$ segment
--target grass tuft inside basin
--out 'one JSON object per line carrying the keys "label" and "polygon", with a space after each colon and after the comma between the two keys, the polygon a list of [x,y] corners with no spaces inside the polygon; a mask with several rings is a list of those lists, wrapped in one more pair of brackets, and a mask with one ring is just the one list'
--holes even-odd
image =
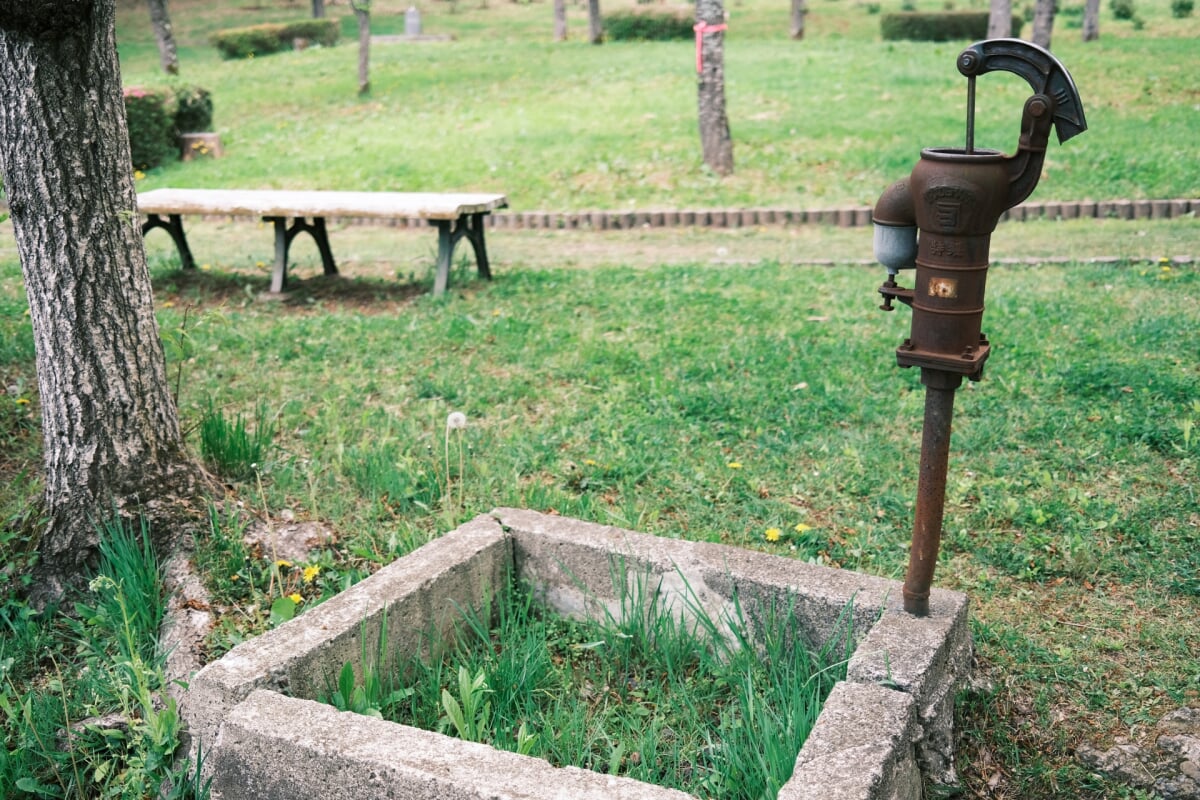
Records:
{"label": "grass tuft inside basin", "polygon": [[[807,645],[791,600],[781,608],[753,608],[747,615],[736,598],[731,612],[715,620],[688,596],[682,609],[669,607],[660,592],[661,576],[637,575],[627,581],[623,564],[612,572],[620,600],[618,611],[604,610],[601,620],[563,617],[539,601],[537,588],[514,580],[486,595],[480,609],[463,609],[453,644],[440,659],[406,658],[391,666],[365,668],[363,681],[355,685],[348,667],[320,699],[324,702],[511,751],[542,758],[556,766],[571,765],[680,790],[702,797],[773,799],[792,774],[797,755],[835,683],[845,678],[848,654],[831,645],[817,652]],[[848,635],[830,638],[844,647],[854,638]],[[849,610],[841,627],[849,627]]]}

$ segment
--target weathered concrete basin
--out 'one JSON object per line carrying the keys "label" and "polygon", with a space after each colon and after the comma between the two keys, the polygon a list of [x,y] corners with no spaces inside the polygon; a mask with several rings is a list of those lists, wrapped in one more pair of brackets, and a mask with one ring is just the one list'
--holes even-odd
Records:
{"label": "weathered concrete basin", "polygon": [[837,620],[850,605],[853,623],[848,679],[835,687],[797,761],[795,773],[779,795],[781,799],[919,800],[925,782],[953,783],[953,699],[970,663],[966,596],[935,589],[931,616],[917,619],[901,610],[900,583],[720,545],[674,540],[516,509],[496,509],[384,568],[358,585],[272,631],[238,646],[194,676],[181,707],[194,739],[202,743],[215,799],[293,800],[298,797],[353,798],[568,800],[681,800],[689,795],[640,782],[567,768],[402,725],[341,712],[312,700],[346,661],[359,665],[363,641],[379,642],[382,624],[390,657],[428,649],[431,628],[448,636],[461,608],[475,605],[511,573],[532,585],[561,614],[591,613],[596,603],[618,604],[612,581],[613,558],[622,558],[631,572],[653,573],[664,601],[683,614],[685,590],[716,620],[737,594],[743,605],[788,600],[815,647],[842,633]]}

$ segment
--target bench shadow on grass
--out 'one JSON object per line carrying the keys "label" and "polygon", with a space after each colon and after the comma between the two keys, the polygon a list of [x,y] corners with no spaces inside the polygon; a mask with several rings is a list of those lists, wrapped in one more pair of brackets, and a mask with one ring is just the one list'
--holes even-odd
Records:
{"label": "bench shadow on grass", "polygon": [[[309,308],[316,304],[330,304],[353,307],[364,312],[393,310],[397,305],[408,304],[432,291],[432,281],[419,281],[389,278],[318,274],[307,278],[289,274],[287,288],[280,294],[270,293],[270,274],[253,274],[215,270],[157,270],[152,273],[152,281],[156,302],[195,305],[245,305],[249,303],[268,303],[287,308]],[[471,284],[459,282],[457,288],[461,289]]]}

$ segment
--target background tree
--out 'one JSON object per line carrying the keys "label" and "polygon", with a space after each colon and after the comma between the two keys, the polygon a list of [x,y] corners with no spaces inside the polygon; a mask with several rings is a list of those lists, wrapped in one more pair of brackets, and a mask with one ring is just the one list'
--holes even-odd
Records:
{"label": "background tree", "polygon": [[554,27],[554,42],[561,42],[567,40],[567,19],[566,4],[565,0],[553,0]]}
{"label": "background tree", "polygon": [[1051,46],[1052,31],[1055,17],[1057,0],[1036,0],[1034,8],[1033,28],[1031,42],[1049,50]]}
{"label": "background tree", "polygon": [[1084,7],[1084,11],[1082,21],[1082,41],[1087,42],[1093,41],[1099,38],[1099,30],[1100,0],[1086,0]]}
{"label": "background tree", "polygon": [[171,75],[178,75],[179,67],[177,50],[167,6],[167,0],[147,0],[153,29],[160,56],[160,62],[165,72]]}
{"label": "background tree", "polygon": [[991,0],[989,8],[989,14],[987,32],[987,38],[1006,38],[1012,36],[1012,0]]}
{"label": "background tree", "polygon": [[806,0],[791,0],[791,18],[790,35],[793,40],[799,40],[803,39],[805,30],[805,19],[807,12],[807,5]]}
{"label": "background tree", "polygon": [[603,43],[603,21],[600,7],[599,0],[588,0],[587,4],[589,24],[589,42],[596,45]]}
{"label": "background tree", "polygon": [[370,22],[371,0],[350,0],[350,4],[358,22],[358,79],[359,83],[358,92],[360,96],[368,94],[370,90],[369,75],[370,31]]}
{"label": "background tree", "polygon": [[733,172],[732,140],[726,111],[723,57],[724,27],[724,12],[721,0],[697,0],[696,11],[699,128],[704,161],[718,175],[727,175]]}
{"label": "background tree", "polygon": [[314,18],[324,18],[325,14],[325,5],[324,0],[312,0],[312,14]]}
{"label": "background tree", "polygon": [[186,526],[194,499],[211,487],[202,469],[187,455],[170,391],[137,214],[130,153],[115,45],[115,0],[1,0],[0,5],[0,162],[31,315],[41,407],[45,476],[38,554],[30,600],[38,608],[81,581],[95,556],[98,522],[116,513],[148,518],[162,560],[188,542]]}

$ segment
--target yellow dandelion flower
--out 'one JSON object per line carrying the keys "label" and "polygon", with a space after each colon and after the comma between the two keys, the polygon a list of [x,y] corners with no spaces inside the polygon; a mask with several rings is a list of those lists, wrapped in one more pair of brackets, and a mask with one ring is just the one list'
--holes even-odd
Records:
{"label": "yellow dandelion flower", "polygon": [[303,600],[303,597],[298,593],[293,593],[287,596],[291,600],[296,604],[300,604]]}
{"label": "yellow dandelion flower", "polygon": [[585,459],[584,464],[588,466],[595,466],[597,465],[597,461],[593,460],[595,459]]}
{"label": "yellow dandelion flower", "polygon": [[812,530],[812,526],[802,522],[800,522],[794,526],[794,530],[798,533],[802,534],[810,530]]}
{"label": "yellow dandelion flower", "polygon": [[145,173],[140,170],[134,170],[134,177],[135,181],[139,181],[145,179]]}
{"label": "yellow dandelion flower", "polygon": [[306,583],[311,583],[320,572],[320,566],[308,566],[303,569],[303,581]]}
{"label": "yellow dandelion flower", "polygon": [[276,566],[282,568],[288,568],[292,567],[292,563],[285,559],[278,559],[275,563]]}
{"label": "yellow dandelion flower", "polygon": [[769,542],[774,542],[779,541],[781,534],[780,529],[773,527],[765,529],[764,538]]}
{"label": "yellow dandelion flower", "polygon": [[736,461],[732,461],[727,463],[727,468],[735,470],[739,470],[743,468],[743,463]]}
{"label": "yellow dandelion flower", "polygon": [[27,398],[22,397],[15,400],[17,405],[28,405],[31,401]]}
{"label": "yellow dandelion flower", "polygon": [[165,308],[170,308],[174,307],[175,303],[172,301],[166,301],[162,303],[162,307]]}

